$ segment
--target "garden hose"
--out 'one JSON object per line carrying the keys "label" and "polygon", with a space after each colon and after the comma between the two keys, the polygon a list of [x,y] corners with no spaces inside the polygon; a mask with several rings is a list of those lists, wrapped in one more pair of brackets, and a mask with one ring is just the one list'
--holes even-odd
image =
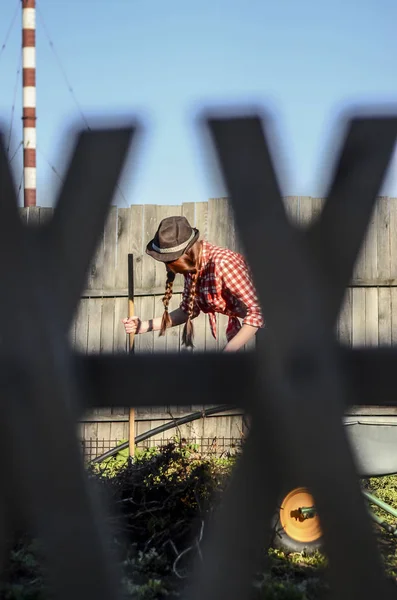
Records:
{"label": "garden hose", "polygon": [[[135,437],[135,444],[137,444],[156,435],[168,430],[201,418],[229,410],[236,407],[228,405],[219,405],[219,406],[207,408],[173,420],[167,423],[152,429]],[[122,450],[129,447],[129,440],[123,443],[97,457],[89,462],[92,464],[97,464],[115,455]]]}

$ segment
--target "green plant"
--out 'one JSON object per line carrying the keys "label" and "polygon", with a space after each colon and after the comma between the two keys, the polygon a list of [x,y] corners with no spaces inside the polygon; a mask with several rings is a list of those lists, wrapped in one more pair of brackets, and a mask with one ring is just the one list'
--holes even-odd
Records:
{"label": "green plant", "polygon": [[[191,572],[192,561],[197,555],[197,542],[208,530],[202,525],[212,518],[214,509],[221,504],[224,491],[228,485],[231,472],[238,458],[199,457],[196,446],[185,446],[177,439],[163,448],[139,449],[133,461],[126,455],[124,460],[110,461],[100,469],[88,468],[88,475],[106,495],[115,512],[110,517],[113,542],[121,559],[122,584],[126,599],[157,600],[176,600],[188,580],[180,579]],[[252,600],[322,600],[328,595],[328,587],[324,574],[327,564],[325,556],[319,552],[311,556],[295,553],[288,554],[270,547],[263,554],[263,562],[252,586]],[[15,545],[9,555],[7,574],[0,586],[0,600],[51,600],[43,570],[44,559],[40,544],[25,535]],[[394,579],[397,575],[397,539],[375,526],[387,574]],[[397,508],[397,477],[386,477],[362,482],[381,497]]]}

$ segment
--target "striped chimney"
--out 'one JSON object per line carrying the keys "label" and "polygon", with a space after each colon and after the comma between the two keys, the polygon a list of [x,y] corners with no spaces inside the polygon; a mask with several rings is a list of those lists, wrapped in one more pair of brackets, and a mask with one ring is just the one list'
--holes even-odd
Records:
{"label": "striped chimney", "polygon": [[22,0],[22,48],[23,94],[23,147],[24,151],[23,156],[24,180],[24,207],[36,206],[36,53],[35,42],[36,0]]}

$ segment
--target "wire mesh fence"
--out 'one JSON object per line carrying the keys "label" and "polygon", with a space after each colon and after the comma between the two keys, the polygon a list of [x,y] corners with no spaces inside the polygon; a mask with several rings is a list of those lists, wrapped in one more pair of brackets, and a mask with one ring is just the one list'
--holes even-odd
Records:
{"label": "wire mesh fence", "polygon": [[98,457],[118,446],[125,441],[116,439],[112,440],[103,438],[102,439],[94,438],[87,438],[89,439],[80,440],[81,448],[84,460],[86,464]]}
{"label": "wire mesh fence", "polygon": [[[144,450],[151,448],[161,449],[170,444],[175,444],[176,447],[187,450],[193,456],[203,456],[228,457],[239,453],[242,449],[243,442],[242,438],[213,437],[187,438],[180,438],[170,437],[168,438],[151,438],[135,445],[137,449]],[[89,438],[80,441],[85,464],[124,443],[126,440]]]}

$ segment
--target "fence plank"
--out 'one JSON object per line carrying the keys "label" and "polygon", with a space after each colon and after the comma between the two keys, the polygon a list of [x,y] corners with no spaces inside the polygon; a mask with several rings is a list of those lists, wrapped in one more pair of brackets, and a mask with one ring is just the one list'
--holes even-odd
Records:
{"label": "fence plank", "polygon": [[[102,441],[103,445],[101,451],[104,452],[114,447],[113,441],[111,437],[111,422],[98,422],[97,427],[97,439]],[[106,409],[99,409],[97,414],[103,414],[99,411],[103,411]]]}
{"label": "fence plank", "polygon": [[[170,334],[170,330],[169,329],[164,336],[160,336],[158,331],[154,332],[153,339],[153,352],[166,352],[167,338]],[[163,306],[162,301],[160,297],[153,297],[153,302],[152,304],[153,308],[153,312],[152,317],[157,316],[161,316],[163,313]]]}
{"label": "fence plank", "polygon": [[240,415],[237,415],[229,417],[230,421],[230,437],[233,438],[242,438],[243,436],[243,417]]}
{"label": "fence plank", "polygon": [[195,344],[194,352],[203,352],[206,348],[206,339],[205,335],[206,325],[206,320],[207,318],[205,314],[201,312],[199,316],[193,321],[194,329],[194,346]]}
{"label": "fence plank", "polygon": [[[140,318],[143,320],[152,319],[155,315],[155,308],[154,297],[154,296],[141,298],[140,314]],[[154,349],[154,335],[158,335],[158,332],[149,332],[137,336],[140,338],[139,342],[139,352],[153,353]]]}
{"label": "fence plank", "polygon": [[338,321],[338,327],[337,329],[339,338],[341,342],[349,346],[353,345],[352,344],[352,298],[353,294],[351,289],[347,289]]}
{"label": "fence plank", "polygon": [[88,332],[87,353],[100,353],[100,335],[101,329],[102,307],[102,299],[91,299],[89,304],[88,327]]}
{"label": "fence plank", "polygon": [[393,278],[397,278],[397,198],[390,198],[389,201],[390,223],[390,276]]}
{"label": "fence plank", "polygon": [[363,241],[354,267],[353,274],[353,279],[358,280],[364,280],[366,277],[366,235]]}
{"label": "fence plank", "polygon": [[313,217],[313,206],[312,197],[300,197],[299,202],[299,225],[303,228],[307,228],[312,221]]}
{"label": "fence plank", "polygon": [[118,422],[110,422],[110,439],[115,442],[115,446],[123,441],[128,440],[128,423]]}
{"label": "fence plank", "polygon": [[88,330],[89,308],[90,302],[87,298],[80,301],[75,319],[75,349],[82,353],[86,355],[88,347]]}
{"label": "fence plank", "polygon": [[27,224],[30,226],[38,226],[40,223],[40,207],[36,206],[32,207],[28,207],[28,213]]}
{"label": "fence plank", "polygon": [[203,436],[204,438],[203,422],[202,420],[198,420],[193,422],[185,424],[173,430],[173,435],[185,439],[195,440],[199,441]]}
{"label": "fence plank", "polygon": [[289,221],[295,226],[299,225],[300,201],[300,196],[289,196],[284,199],[284,204]]}
{"label": "fence plank", "polygon": [[[130,228],[131,236],[129,243],[128,253],[132,253],[134,256],[134,281],[135,289],[142,287],[143,269],[143,256],[145,256],[149,259],[145,252],[146,246],[149,240],[144,236],[143,221],[144,212],[142,206],[130,206]],[[125,272],[128,274],[127,264]]]}
{"label": "fence plank", "polygon": [[114,328],[115,306],[115,302],[114,298],[104,298],[102,301],[101,326],[100,335],[100,352],[113,353],[114,345]]}
{"label": "fence plank", "polygon": [[19,213],[20,218],[24,225],[27,225],[28,215],[28,209],[24,207],[20,207],[18,211]]}
{"label": "fence plank", "polygon": [[[138,420],[136,422],[136,435],[140,435],[144,433],[150,429],[150,421]],[[142,447],[144,443],[142,443],[138,445],[138,447]]]}
{"label": "fence plank", "polygon": [[231,419],[228,417],[220,416],[220,417],[216,419],[216,435],[218,439],[223,438],[231,438]]}
{"label": "fence plank", "polygon": [[[205,347],[206,351],[210,351],[215,352],[218,350],[218,345],[217,340],[213,337],[210,326],[208,315],[205,315]],[[218,320],[219,315],[215,315],[217,324],[217,332],[219,328],[219,318]]]}
{"label": "fence plank", "polygon": [[[158,226],[157,219],[157,210],[155,205],[145,205],[143,215],[143,246],[145,250],[147,244],[154,235]],[[156,279],[155,262],[153,258],[147,255],[144,250],[142,257],[142,286],[148,289],[152,288],[156,286]]]}
{"label": "fence plank", "polygon": [[226,330],[228,321],[228,317],[224,315],[220,314],[218,316],[217,340],[217,345],[218,351],[222,351],[226,345],[227,343]]}
{"label": "fence plank", "polygon": [[[181,326],[171,328],[167,331],[166,338],[166,352],[179,352],[180,348],[181,330],[182,332]],[[173,294],[169,306],[170,311],[172,311],[179,307],[181,300],[181,294]]]}
{"label": "fence plank", "polygon": [[[128,256],[130,245],[137,232],[134,232],[134,236],[132,236],[131,229],[131,212],[130,208],[117,208],[117,229],[116,234],[117,238],[116,251],[115,288],[126,289],[128,288]],[[140,227],[138,230],[142,236],[142,224],[140,221]],[[139,257],[142,252],[142,247],[139,250]]]}
{"label": "fence plank", "polygon": [[[100,353],[101,349],[101,340],[102,316],[103,300],[99,298],[97,299],[91,299],[90,301],[88,319],[88,329],[87,352],[88,354],[93,353]],[[93,409],[91,414],[104,415],[111,414],[111,409],[105,408]],[[96,431],[97,437],[102,437],[102,432],[99,427]]]}
{"label": "fence plank", "polygon": [[365,294],[366,290],[361,288],[352,289],[352,342],[353,346],[365,346],[366,338],[365,316],[366,312],[365,307],[365,301],[366,299]]}
{"label": "fence plank", "polygon": [[367,288],[365,291],[365,340],[366,346],[377,346],[379,341],[378,334],[379,311],[378,308],[378,292],[377,288]]}
{"label": "fence plank", "polygon": [[115,298],[114,313],[113,348],[113,353],[125,353],[127,350],[127,336],[125,332],[124,326],[122,323],[122,319],[126,317],[128,313],[128,307],[126,298]]}
{"label": "fence plank", "polygon": [[200,234],[200,239],[208,239],[208,202],[200,202],[195,204],[195,227],[199,228]]}
{"label": "fence plank", "polygon": [[397,345],[397,288],[393,288],[389,291],[391,292],[391,327],[392,345]]}
{"label": "fence plank", "polygon": [[392,331],[391,324],[392,320],[391,303],[391,290],[388,288],[379,288],[378,292],[379,304],[378,318],[379,318],[378,324],[379,332],[379,345],[384,346],[390,346],[392,342]]}
{"label": "fence plank", "polygon": [[229,210],[228,201],[225,197],[220,199],[210,199],[208,203],[208,241],[213,244],[223,247],[230,247],[229,243],[233,236],[230,232],[231,227],[229,227]]}
{"label": "fence plank", "polygon": [[360,250],[354,267],[353,274],[353,279],[360,281],[365,279],[365,242],[364,242]]}
{"label": "fence plank", "polygon": [[191,226],[195,228],[195,203],[191,202],[187,202],[189,203],[183,203],[182,206],[181,214],[186,217],[186,218]]}
{"label": "fence plank", "polygon": [[210,439],[208,440],[213,440],[217,435],[218,431],[217,424],[218,417],[206,417],[201,421],[203,421],[202,428],[202,433],[203,437],[208,438]]}
{"label": "fence plank", "polygon": [[40,225],[44,225],[50,222],[52,218],[54,210],[50,207],[40,207],[40,214],[39,219]]}
{"label": "fence plank", "polygon": [[104,230],[103,241],[104,248],[103,253],[104,258],[103,269],[103,289],[106,290],[115,288],[116,282],[116,261],[117,251],[116,247],[117,241],[117,228],[118,224],[117,215],[117,207],[111,207],[109,213]]}
{"label": "fence plank", "polygon": [[365,262],[365,278],[377,278],[377,273],[378,259],[377,255],[378,243],[378,230],[377,226],[378,220],[378,207],[376,203],[373,211],[364,244]]}
{"label": "fence plank", "polygon": [[319,217],[322,211],[325,202],[323,198],[313,197],[312,200],[312,222],[316,221]]}
{"label": "fence plank", "polygon": [[104,237],[103,232],[97,245],[95,252],[88,271],[87,284],[87,290],[96,289],[103,290],[103,276],[104,254]]}
{"label": "fence plank", "polygon": [[232,208],[230,201],[226,197],[225,208],[225,218],[230,225],[229,226],[226,231],[226,236],[225,247],[226,247],[233,251],[239,252],[242,247],[241,241],[239,238],[237,230],[234,221],[234,216]]}
{"label": "fence plank", "polygon": [[377,277],[385,280],[389,280],[391,276],[391,252],[391,241],[390,236],[391,232],[390,227],[390,202],[388,197],[378,198],[377,207]]}

